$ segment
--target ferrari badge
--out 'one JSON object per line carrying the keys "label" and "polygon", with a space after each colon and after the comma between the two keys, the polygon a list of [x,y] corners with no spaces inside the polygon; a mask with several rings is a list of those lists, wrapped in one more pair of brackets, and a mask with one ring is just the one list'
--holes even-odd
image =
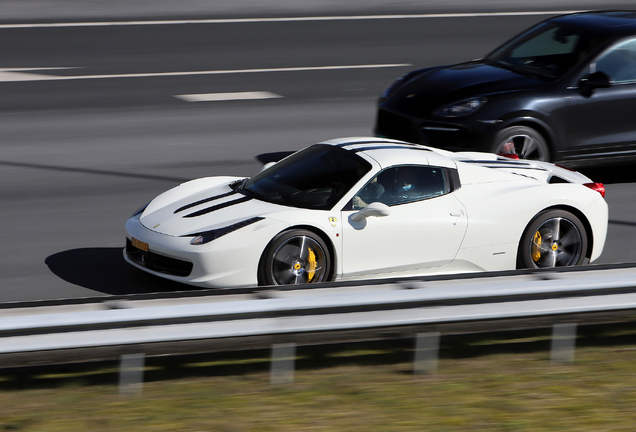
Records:
{"label": "ferrari badge", "polygon": [[337,218],[335,217],[329,217],[329,221],[334,228],[337,224]]}

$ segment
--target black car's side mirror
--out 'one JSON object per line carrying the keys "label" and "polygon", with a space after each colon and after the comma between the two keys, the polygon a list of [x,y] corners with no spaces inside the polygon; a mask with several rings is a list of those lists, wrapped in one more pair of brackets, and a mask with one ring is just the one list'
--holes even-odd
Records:
{"label": "black car's side mirror", "polygon": [[586,75],[580,80],[579,84],[579,88],[584,96],[587,97],[591,96],[594,90],[598,88],[607,88],[611,86],[611,79],[609,75],[602,71],[598,71],[591,74]]}

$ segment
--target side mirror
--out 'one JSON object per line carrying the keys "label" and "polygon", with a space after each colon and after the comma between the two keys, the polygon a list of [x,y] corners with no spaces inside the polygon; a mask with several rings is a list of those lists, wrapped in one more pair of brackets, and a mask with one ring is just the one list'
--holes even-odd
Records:
{"label": "side mirror", "polygon": [[595,89],[600,88],[607,88],[611,86],[611,77],[604,72],[598,71],[597,72],[590,74],[584,76],[579,83],[579,87],[581,91],[584,96],[588,97],[592,94]]}
{"label": "side mirror", "polygon": [[366,218],[371,216],[380,217],[388,216],[391,212],[390,207],[385,204],[378,202],[373,202],[364,208],[350,216],[351,220],[355,222],[359,222]]}

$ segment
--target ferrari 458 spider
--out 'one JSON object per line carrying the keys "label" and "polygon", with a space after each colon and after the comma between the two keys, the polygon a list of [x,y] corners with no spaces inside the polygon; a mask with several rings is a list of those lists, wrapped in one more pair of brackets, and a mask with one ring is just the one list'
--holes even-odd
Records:
{"label": "ferrari 458 spider", "polygon": [[125,259],[135,267],[161,277],[193,285],[224,288],[244,286],[313,283],[330,281],[580,265],[597,259],[603,250],[609,217],[603,186],[578,173],[546,162],[515,160],[489,153],[456,153],[382,138],[344,138],[312,145],[277,162],[250,178],[212,177],[188,181],[162,194],[133,214],[126,224]]}

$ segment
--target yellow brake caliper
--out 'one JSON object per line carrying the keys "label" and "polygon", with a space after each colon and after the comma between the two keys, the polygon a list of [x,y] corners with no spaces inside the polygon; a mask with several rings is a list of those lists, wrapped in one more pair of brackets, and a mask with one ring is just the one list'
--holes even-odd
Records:
{"label": "yellow brake caliper", "polygon": [[534,236],[532,248],[532,258],[536,263],[541,257],[541,253],[539,249],[540,245],[541,247],[542,240],[541,236],[539,232],[540,231],[536,231]]}
{"label": "yellow brake caliper", "polygon": [[314,251],[310,248],[308,248],[309,252],[309,254],[307,260],[309,265],[307,282],[310,282],[314,276],[317,265],[317,263]]}

